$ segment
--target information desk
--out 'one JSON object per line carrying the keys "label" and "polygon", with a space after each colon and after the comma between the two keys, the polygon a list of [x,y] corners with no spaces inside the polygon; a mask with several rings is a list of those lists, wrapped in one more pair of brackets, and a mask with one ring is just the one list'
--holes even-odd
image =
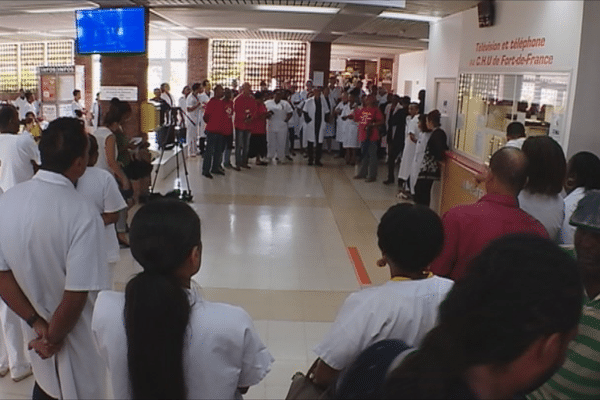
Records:
{"label": "information desk", "polygon": [[446,154],[446,159],[443,166],[440,215],[442,215],[451,208],[457,205],[474,203],[485,194],[485,183],[477,184],[475,176],[486,171],[486,165],[478,163],[456,152],[448,151]]}

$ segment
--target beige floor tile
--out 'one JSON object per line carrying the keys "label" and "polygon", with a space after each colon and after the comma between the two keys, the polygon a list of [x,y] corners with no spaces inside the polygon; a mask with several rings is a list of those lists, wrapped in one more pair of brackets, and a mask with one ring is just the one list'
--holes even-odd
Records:
{"label": "beige floor tile", "polygon": [[280,400],[285,399],[286,396],[289,390],[289,384],[285,386],[271,386],[267,385],[266,387],[266,391],[265,393],[266,399],[273,400]]}

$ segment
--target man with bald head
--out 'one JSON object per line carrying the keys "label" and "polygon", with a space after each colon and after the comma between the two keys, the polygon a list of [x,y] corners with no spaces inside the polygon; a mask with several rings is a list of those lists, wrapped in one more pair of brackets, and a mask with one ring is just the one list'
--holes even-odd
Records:
{"label": "man with bald head", "polygon": [[502,148],[493,155],[490,161],[489,170],[483,178],[487,194],[473,204],[456,206],[443,215],[444,235],[444,246],[442,252],[432,264],[430,269],[434,274],[450,278],[457,281],[464,277],[469,262],[485,247],[493,240],[505,235],[513,233],[526,233],[535,234],[547,238],[548,234],[541,223],[519,208],[517,197],[524,185],[526,180],[527,159],[521,150],[514,148]]}

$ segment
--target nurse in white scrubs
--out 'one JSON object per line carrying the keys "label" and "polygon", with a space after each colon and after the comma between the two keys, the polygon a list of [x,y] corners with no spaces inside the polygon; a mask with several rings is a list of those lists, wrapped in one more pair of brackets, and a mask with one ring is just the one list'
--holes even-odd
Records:
{"label": "nurse in white scrubs", "polygon": [[416,194],[415,193],[415,187],[424,158],[428,142],[431,136],[431,131],[427,128],[426,117],[428,117],[424,114],[418,116],[418,128],[421,133],[420,134],[416,144],[415,145],[415,149],[413,161],[409,178],[410,190],[412,195]]}
{"label": "nurse in white scrubs", "polygon": [[291,106],[287,101],[282,99],[282,92],[278,89],[274,94],[274,99],[264,102],[269,114],[267,125],[268,157],[272,162],[277,157],[280,163],[285,163],[285,154],[288,132],[288,122],[291,118],[293,114],[293,110]]}
{"label": "nurse in white scrubs", "polygon": [[113,389],[114,398],[165,398],[238,399],[251,386],[258,384],[270,370],[273,358],[260,339],[248,314],[242,308],[220,303],[214,303],[203,299],[191,277],[200,271],[202,248],[200,234],[200,219],[190,206],[182,202],[172,200],[148,203],[135,214],[130,231],[130,243],[132,255],[143,266],[143,271],[128,282],[125,293],[109,291],[100,292],[97,300],[92,321],[92,329],[100,352],[108,367]]}
{"label": "nurse in white scrubs", "polygon": [[406,182],[410,176],[415,153],[416,144],[418,140],[420,132],[418,126],[418,117],[419,107],[417,103],[411,103],[408,109],[409,115],[407,116],[405,140],[405,145],[403,150],[399,172],[399,178],[401,182]]}

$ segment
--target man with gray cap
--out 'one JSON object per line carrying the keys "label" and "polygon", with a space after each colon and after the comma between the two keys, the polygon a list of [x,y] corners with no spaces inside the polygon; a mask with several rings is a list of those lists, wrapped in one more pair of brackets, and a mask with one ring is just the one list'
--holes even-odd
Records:
{"label": "man with gray cap", "polygon": [[560,369],[541,387],[527,396],[529,400],[540,399],[596,399],[600,398],[600,249],[600,190],[590,190],[579,203],[570,220],[570,224],[576,227],[574,243],[577,256],[577,263],[582,275],[587,300],[584,305],[581,319],[578,328],[578,336],[569,344],[568,357]]}

